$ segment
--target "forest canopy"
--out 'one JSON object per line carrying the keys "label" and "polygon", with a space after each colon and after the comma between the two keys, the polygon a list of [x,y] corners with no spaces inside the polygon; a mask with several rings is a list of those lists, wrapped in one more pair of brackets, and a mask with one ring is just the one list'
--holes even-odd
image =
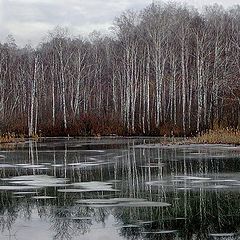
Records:
{"label": "forest canopy", "polygon": [[218,5],[206,7],[204,11],[200,12],[193,8],[172,3],[167,4],[159,3],[153,3],[141,11],[137,12],[128,11],[116,18],[112,37],[94,34],[90,38],[70,37],[64,29],[58,29],[48,36],[48,40],[39,44],[35,49],[29,46],[21,48],[15,44],[14,39],[10,39],[5,43],[0,44],[0,132],[12,132],[25,134],[30,136],[41,133],[46,136],[61,135],[98,135],[121,134],[160,135],[193,135],[201,131],[214,128],[215,126],[236,128],[240,127],[240,6],[235,6],[227,10]]}

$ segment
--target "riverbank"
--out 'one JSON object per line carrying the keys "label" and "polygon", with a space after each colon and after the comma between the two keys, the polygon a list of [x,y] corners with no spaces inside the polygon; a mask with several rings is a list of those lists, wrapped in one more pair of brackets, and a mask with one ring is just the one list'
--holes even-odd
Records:
{"label": "riverbank", "polygon": [[0,135],[0,144],[13,143],[17,143],[26,141],[25,140],[25,139],[24,135],[17,136],[13,134],[7,133],[8,134],[4,134]]}
{"label": "riverbank", "polygon": [[236,129],[220,129],[216,130],[209,130],[209,132],[205,133],[193,138],[193,143],[197,143],[216,144],[229,144],[240,145],[240,130]]}
{"label": "riverbank", "polygon": [[[210,130],[206,133],[202,133],[195,137],[178,137],[170,136],[172,137],[166,136],[160,136],[158,137],[154,136],[152,137],[158,139],[158,141],[156,142],[166,145],[170,144],[173,145],[178,144],[176,145],[183,144],[229,144],[240,145],[240,130],[232,129],[218,129],[216,130]],[[0,144],[13,143],[17,143],[26,141],[26,139],[31,139],[38,140],[43,138],[45,137],[39,137],[37,136],[30,138],[23,135],[17,136],[13,134],[4,134],[0,136]],[[116,135],[112,136],[97,136],[92,138],[104,138],[106,137],[119,138],[126,137],[124,136],[119,136]],[[81,138],[81,136],[73,136],[77,138]],[[144,138],[144,136],[140,136],[138,137]],[[145,136],[147,138],[151,136]]]}

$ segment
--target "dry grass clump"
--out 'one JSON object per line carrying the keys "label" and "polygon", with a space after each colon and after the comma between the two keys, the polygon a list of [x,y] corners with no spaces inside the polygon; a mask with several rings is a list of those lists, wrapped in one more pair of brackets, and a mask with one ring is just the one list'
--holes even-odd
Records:
{"label": "dry grass clump", "polygon": [[24,136],[17,136],[13,133],[8,133],[0,135],[0,143],[13,143],[20,142],[24,140]]}
{"label": "dry grass clump", "polygon": [[216,130],[210,130],[209,132],[202,134],[194,139],[197,141],[195,142],[199,143],[218,144],[231,144],[240,145],[240,130],[236,129],[218,129]]}

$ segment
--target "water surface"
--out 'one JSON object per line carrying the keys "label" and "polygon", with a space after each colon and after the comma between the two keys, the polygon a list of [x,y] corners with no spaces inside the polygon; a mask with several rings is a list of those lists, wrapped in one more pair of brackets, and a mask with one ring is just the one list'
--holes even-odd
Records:
{"label": "water surface", "polygon": [[240,148],[226,145],[167,145],[155,144],[161,140],[154,138],[83,138],[79,139],[67,138],[50,138],[37,142],[31,141],[21,144],[13,144],[2,146],[0,152],[0,239],[6,240],[11,239],[25,240],[52,239],[57,240],[72,239],[93,240],[102,239],[106,240],[115,239],[123,240],[134,239],[239,239],[240,223],[240,163],[239,158]]}

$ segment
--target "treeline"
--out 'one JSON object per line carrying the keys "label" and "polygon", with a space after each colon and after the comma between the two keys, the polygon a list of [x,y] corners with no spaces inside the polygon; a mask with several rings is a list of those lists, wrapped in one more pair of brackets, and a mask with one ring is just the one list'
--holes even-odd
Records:
{"label": "treeline", "polygon": [[167,4],[156,3],[150,5],[140,12],[125,12],[115,20],[112,37],[92,34],[91,38],[86,39],[69,37],[63,30],[59,29],[50,35],[47,41],[41,44],[35,49],[30,47],[18,48],[12,40],[0,45],[0,126],[2,132],[26,133],[30,136],[41,132],[45,135],[93,135],[116,134],[189,135],[218,126],[238,128],[240,123],[240,5],[226,11],[220,6],[207,7],[202,14],[195,9],[171,3]]}

